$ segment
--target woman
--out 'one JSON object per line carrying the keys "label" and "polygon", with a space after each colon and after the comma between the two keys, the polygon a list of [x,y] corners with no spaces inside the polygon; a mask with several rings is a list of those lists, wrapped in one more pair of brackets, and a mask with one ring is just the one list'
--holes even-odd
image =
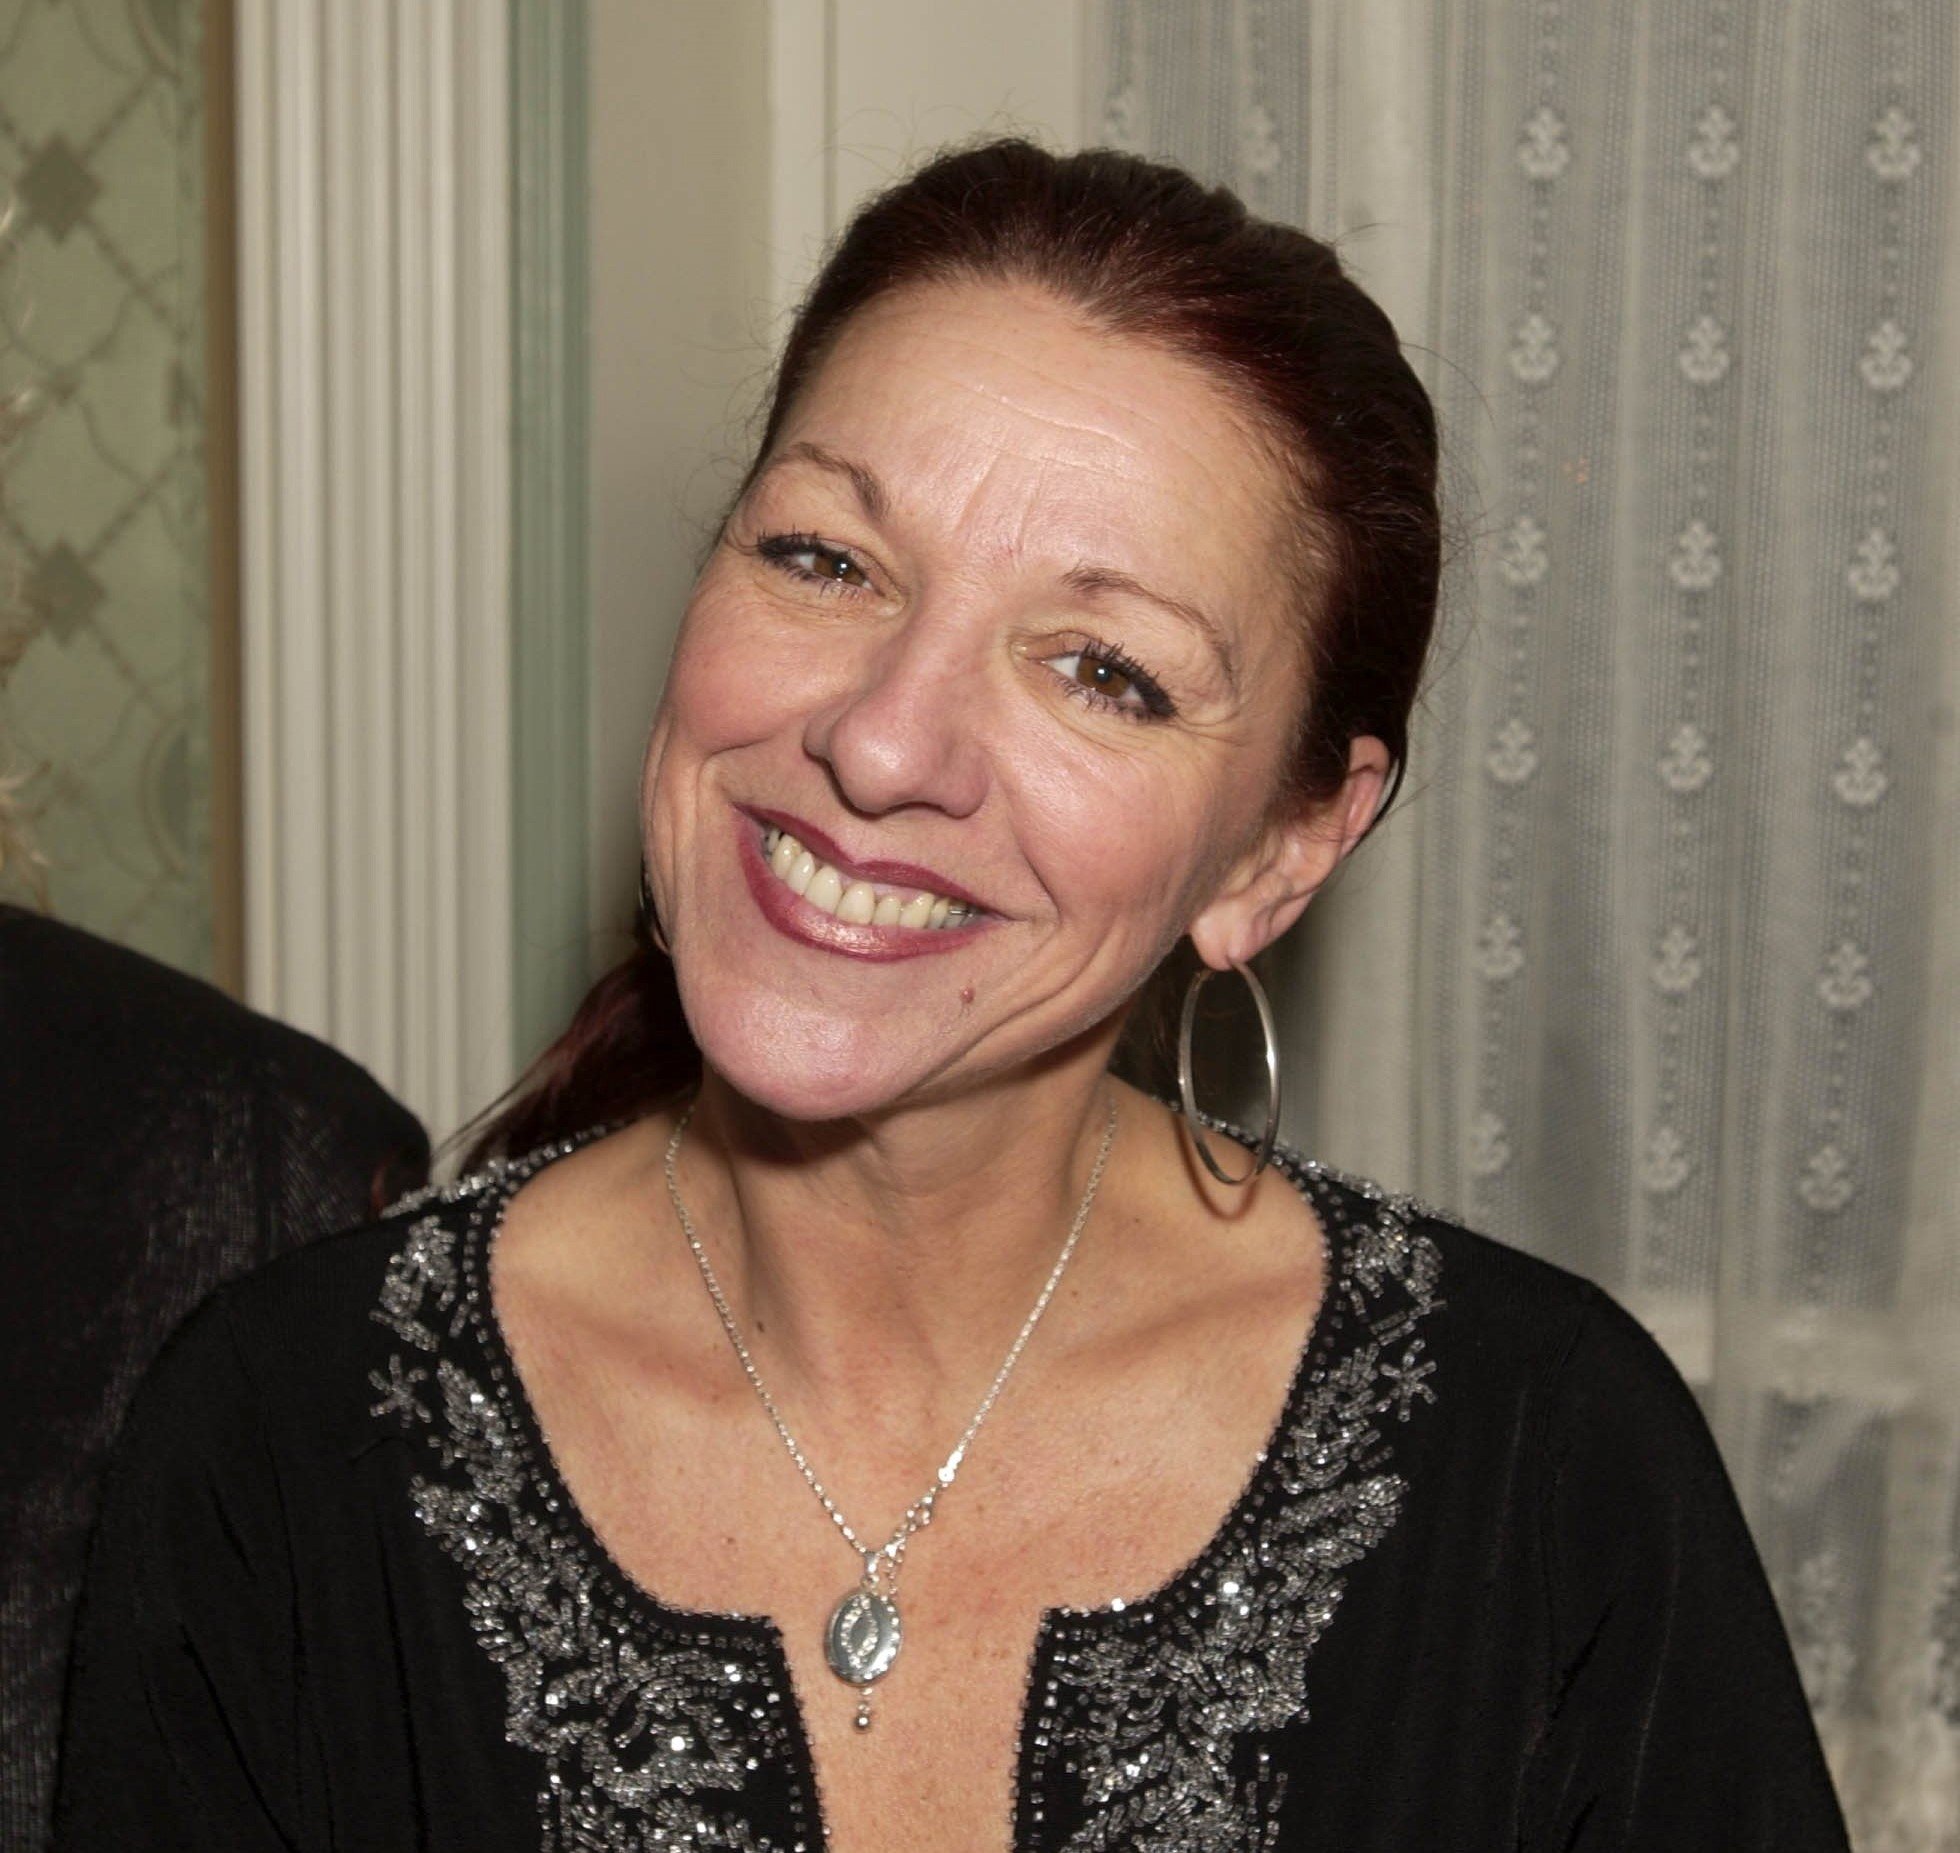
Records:
{"label": "woman", "polygon": [[1842,1827],[1765,1583],[1693,1400],[1644,1333],[1589,1286],[1282,1150],[1274,1163],[1111,1078],[1109,1060],[1150,976],[1185,937],[1207,970],[1239,969],[1290,925],[1376,816],[1397,769],[1436,601],[1435,429],[1388,325],[1323,248],[1170,171],[1106,152],[1059,159],[1013,141],[946,156],[865,209],[831,258],[790,338],[757,458],[694,589],[650,740],[641,795],[652,949],[602,986],[490,1141],[516,1158],[222,1296],[151,1383],[104,1529],[77,1669],[65,1792],[70,1845],[814,1848],[1842,1848]]}

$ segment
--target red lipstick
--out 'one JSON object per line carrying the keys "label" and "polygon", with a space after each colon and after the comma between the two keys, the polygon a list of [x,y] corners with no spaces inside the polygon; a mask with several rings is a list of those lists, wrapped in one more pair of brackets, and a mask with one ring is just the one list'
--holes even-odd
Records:
{"label": "red lipstick", "polygon": [[[957,928],[914,928],[843,922],[804,900],[773,874],[761,855],[759,823],[766,821],[796,837],[825,861],[832,861],[833,846],[820,832],[809,832],[789,815],[738,809],[736,816],[736,855],[748,886],[764,918],[785,937],[810,946],[871,962],[888,962],[954,951],[971,943],[974,935],[987,929],[994,917],[986,914]],[[904,864],[887,862],[855,863],[839,855],[832,865],[863,879],[894,886],[909,885],[960,899],[970,898],[956,888],[948,888],[935,873]]]}
{"label": "red lipstick", "polygon": [[859,860],[850,856],[820,829],[790,813],[762,807],[737,806],[740,811],[760,824],[771,825],[790,834],[822,861],[830,863],[845,879],[932,892],[984,912],[987,904],[942,873],[923,866],[881,858]]}

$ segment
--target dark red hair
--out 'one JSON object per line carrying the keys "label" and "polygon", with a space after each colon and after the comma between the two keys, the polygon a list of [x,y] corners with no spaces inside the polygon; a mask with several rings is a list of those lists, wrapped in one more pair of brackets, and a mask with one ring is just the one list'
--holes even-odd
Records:
{"label": "dark red hair", "polygon": [[[1306,693],[1276,808],[1327,801],[1342,788],[1352,740],[1372,734],[1388,747],[1400,787],[1408,727],[1434,625],[1441,557],[1437,434],[1432,406],[1383,311],[1346,274],[1332,248],[1293,228],[1254,218],[1228,189],[1207,188],[1183,171],[1106,149],[1059,156],[1016,138],[948,151],[866,204],[836,243],[798,312],[778,368],[747,485],[774,448],[789,413],[854,313],[905,288],[964,281],[1029,283],[1049,290],[1107,333],[1148,342],[1206,367],[1251,415],[1287,476],[1299,539],[1292,566]],[[681,1013],[673,972],[643,918],[636,952],[593,987],[568,1028],[481,1129],[469,1159],[529,1148],[603,1120],[643,1115],[693,1084],[701,1061]]]}

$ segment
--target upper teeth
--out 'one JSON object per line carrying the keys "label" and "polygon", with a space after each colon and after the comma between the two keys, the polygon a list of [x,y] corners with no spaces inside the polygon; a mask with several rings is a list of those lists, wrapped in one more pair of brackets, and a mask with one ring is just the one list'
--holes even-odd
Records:
{"label": "upper teeth", "polygon": [[773,873],[810,904],[844,922],[924,928],[961,926],[978,911],[968,904],[923,890],[892,890],[868,882],[852,880],[815,856],[789,833],[772,826],[763,829],[763,853]]}

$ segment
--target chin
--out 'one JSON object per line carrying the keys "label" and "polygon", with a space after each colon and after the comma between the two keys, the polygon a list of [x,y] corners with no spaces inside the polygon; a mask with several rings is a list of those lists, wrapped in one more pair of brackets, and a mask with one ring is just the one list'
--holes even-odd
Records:
{"label": "chin", "polygon": [[766,1111],[794,1121],[819,1122],[867,1114],[892,1104],[926,1076],[917,1058],[907,1061],[893,1048],[891,1026],[817,1015],[774,996],[731,998],[713,988],[697,999],[684,979],[680,988],[691,1028],[708,1066],[737,1093]]}

